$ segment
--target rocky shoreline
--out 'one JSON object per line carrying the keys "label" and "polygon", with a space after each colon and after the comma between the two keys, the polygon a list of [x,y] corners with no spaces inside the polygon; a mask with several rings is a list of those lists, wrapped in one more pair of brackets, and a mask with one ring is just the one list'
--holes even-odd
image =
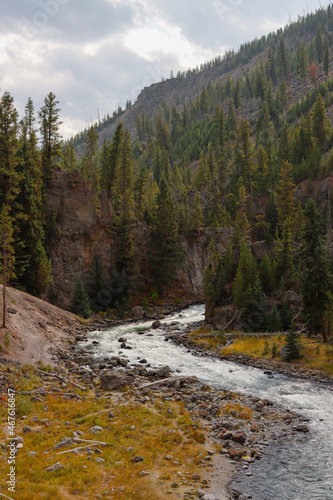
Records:
{"label": "rocky shoreline", "polygon": [[[101,381],[101,386],[108,390],[115,390],[129,385],[133,394],[144,404],[158,395],[167,401],[182,401],[185,407],[209,437],[219,446],[221,455],[225,455],[234,467],[234,472],[228,481],[232,486],[229,491],[230,499],[244,499],[252,497],[240,493],[241,486],[247,478],[253,475],[249,470],[250,465],[255,463],[282,439],[292,439],[300,433],[308,433],[307,419],[271,401],[251,396],[246,396],[204,386],[195,381],[183,380],[171,373],[168,367],[154,370],[144,359],[131,366],[125,356],[114,356],[104,362],[94,362],[89,364],[89,369],[85,368],[74,369],[77,375],[81,376],[83,382],[97,384]],[[175,326],[156,324],[153,326],[165,329],[165,340],[174,342],[187,348],[199,356],[208,356],[253,366],[265,370],[267,376],[271,378],[278,372],[286,375],[329,385],[333,381],[328,377],[316,372],[299,371],[286,363],[271,363],[264,360],[255,360],[247,356],[239,355],[226,357],[195,344],[189,336],[194,327],[183,332],[175,331]],[[201,498],[224,500],[227,496],[207,495],[203,492]],[[142,389],[141,387],[151,383],[157,381],[156,385]],[[126,339],[120,339],[125,341],[121,346],[126,347]],[[84,340],[82,334],[77,340]],[[214,480],[210,486],[214,489]],[[218,483],[218,476],[215,480]]]}

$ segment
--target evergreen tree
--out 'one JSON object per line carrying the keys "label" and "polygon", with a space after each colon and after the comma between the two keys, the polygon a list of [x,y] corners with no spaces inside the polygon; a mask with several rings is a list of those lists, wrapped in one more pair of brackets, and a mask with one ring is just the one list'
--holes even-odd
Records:
{"label": "evergreen tree", "polygon": [[257,280],[254,287],[252,300],[251,301],[244,311],[243,316],[248,326],[250,331],[255,332],[264,332],[267,330],[268,322],[267,308],[264,301],[264,297],[260,282],[261,281]]}
{"label": "evergreen tree", "polygon": [[19,164],[17,169],[21,176],[20,189],[17,199],[18,210],[25,215],[16,217],[19,234],[19,240],[16,245],[16,273],[18,280],[17,286],[37,295],[47,291],[51,278],[51,265],[45,250],[45,214],[43,208],[45,202],[43,192],[41,155],[37,147],[36,132],[33,125],[35,120],[33,102],[29,97],[25,110],[25,116],[21,123],[21,135],[19,143],[18,158]]}
{"label": "evergreen tree", "polygon": [[46,97],[44,101],[44,105],[39,112],[40,126],[40,130],[42,145],[42,166],[45,179],[50,179],[52,176],[52,172],[54,159],[61,155],[61,138],[59,132],[59,127],[62,123],[59,119],[60,108],[58,108],[59,101],[56,100],[56,97],[51,91]]}
{"label": "evergreen tree", "polygon": [[91,126],[87,132],[86,140],[85,145],[86,150],[83,156],[82,165],[82,173],[85,179],[91,180],[94,189],[98,189],[99,183],[99,175],[97,163],[97,141],[99,136],[96,133],[94,126]]}
{"label": "evergreen tree", "polygon": [[62,166],[65,171],[72,172],[76,170],[77,170],[78,166],[76,158],[75,150],[70,142],[68,142],[65,146],[63,150],[62,155],[63,160],[62,162]]}
{"label": "evergreen tree", "polygon": [[134,195],[136,214],[139,219],[143,217],[144,211],[146,207],[147,203],[148,190],[149,180],[150,175],[145,165],[140,170],[139,174],[135,182],[134,189]]}
{"label": "evergreen tree", "polygon": [[240,83],[239,79],[238,79],[234,88],[233,95],[234,105],[237,110],[241,105],[241,94]]}
{"label": "evergreen tree", "polygon": [[121,150],[124,137],[123,125],[121,122],[117,127],[111,145],[104,143],[102,153],[103,157],[103,161],[101,167],[101,188],[106,189],[108,197],[111,198],[116,195],[114,185],[120,159]]}
{"label": "evergreen tree", "polygon": [[295,212],[295,202],[294,191],[295,185],[292,179],[292,165],[288,162],[286,162],[281,166],[280,179],[277,187],[276,202],[279,219],[280,228],[283,228],[286,220],[288,219],[292,219]]}
{"label": "evergreen tree", "polygon": [[255,92],[255,97],[260,98],[263,100],[265,95],[266,86],[266,82],[264,74],[260,66],[256,71],[255,76],[254,88]]}
{"label": "evergreen tree", "polygon": [[199,192],[197,192],[194,199],[192,207],[192,210],[190,222],[190,226],[192,231],[196,231],[203,227],[204,225],[204,219],[201,201],[201,197]]}
{"label": "evergreen tree", "polygon": [[2,275],[2,300],[3,318],[2,327],[6,329],[6,289],[10,279],[16,276],[14,269],[15,259],[13,243],[13,232],[14,234],[13,222],[10,213],[9,207],[7,204],[3,203],[1,207],[0,216],[0,272]]}
{"label": "evergreen tree", "polygon": [[287,49],[285,45],[284,39],[285,38],[281,37],[279,42],[278,49],[278,62],[279,72],[282,77],[287,78],[288,78],[289,72],[289,63]]}
{"label": "evergreen tree", "polygon": [[164,292],[166,288],[175,278],[177,271],[182,264],[184,259],[184,252],[180,245],[178,234],[178,229],[176,219],[176,212],[175,207],[170,190],[165,180],[162,179],[160,185],[160,191],[157,197],[156,204],[156,210],[153,217],[152,226],[150,252],[150,264],[152,275],[157,287]]}
{"label": "evergreen tree", "polygon": [[276,65],[275,64],[274,55],[271,48],[270,47],[268,55],[269,71],[269,77],[274,85],[275,84],[277,83]]}
{"label": "evergreen tree", "polygon": [[282,330],[284,331],[288,331],[291,329],[293,321],[293,317],[292,312],[289,306],[287,298],[285,297],[280,315],[281,321]]}
{"label": "evergreen tree", "polygon": [[127,129],[125,131],[123,141],[122,141],[119,153],[119,159],[116,163],[116,169],[114,181],[114,206],[127,220],[132,219],[134,206],[133,185],[134,178],[133,177],[133,160],[130,134]]}
{"label": "evergreen tree", "polygon": [[313,108],[312,117],[312,133],[320,149],[323,151],[327,148],[327,119],[325,105],[323,99],[319,93],[317,99]]}
{"label": "evergreen tree", "polygon": [[329,294],[332,284],[332,279],[330,271],[330,266],[325,245],[321,217],[313,199],[309,199],[305,208],[305,223],[303,231],[302,262],[303,266],[302,273],[302,293],[303,315],[309,336],[321,334],[324,342],[327,342],[327,334],[325,330],[324,317],[330,301]]}
{"label": "evergreen tree", "polygon": [[317,60],[319,64],[322,62],[323,55],[322,36],[322,29],[320,25],[319,27],[316,34],[316,50]]}
{"label": "evergreen tree", "polygon": [[274,333],[276,332],[280,332],[281,330],[281,322],[279,313],[277,309],[276,305],[275,303],[273,309],[269,322],[268,327],[269,331]]}
{"label": "evergreen tree", "polygon": [[302,43],[298,45],[297,54],[297,71],[301,78],[301,79],[306,80],[307,72],[307,59],[306,48],[303,40]]}
{"label": "evergreen tree", "polygon": [[284,361],[291,361],[296,359],[300,359],[302,357],[301,352],[301,348],[302,348],[300,340],[297,334],[296,335],[295,326],[293,322],[288,333],[286,336],[286,343],[284,347],[285,353],[284,357]]}
{"label": "evergreen tree", "polygon": [[229,103],[227,119],[227,127],[228,133],[233,132],[236,130],[237,124],[237,120],[235,108],[233,101],[230,98]]}
{"label": "evergreen tree", "polygon": [[86,318],[91,315],[91,310],[90,305],[89,298],[85,290],[82,280],[80,276],[77,276],[76,282],[73,293],[71,304],[71,312],[80,316]]}
{"label": "evergreen tree", "polygon": [[267,252],[265,252],[262,260],[259,266],[259,273],[261,282],[264,292],[268,294],[268,295],[272,293],[276,286],[273,265],[271,259]]}
{"label": "evergreen tree", "polygon": [[330,54],[329,45],[327,41],[326,45],[324,57],[323,68],[326,75],[327,77],[329,74],[330,56]]}
{"label": "evergreen tree", "polygon": [[255,259],[252,255],[251,250],[243,238],[241,245],[240,252],[240,256],[233,286],[234,301],[237,307],[245,307],[251,302],[253,289],[256,282],[257,276],[257,264]]}
{"label": "evergreen tree", "polygon": [[237,146],[238,152],[237,157],[239,165],[240,170],[240,174],[244,176],[247,180],[248,185],[249,193],[252,194],[252,175],[254,167],[253,156],[253,148],[251,144],[250,137],[250,126],[248,121],[242,118],[239,123],[237,141]]}

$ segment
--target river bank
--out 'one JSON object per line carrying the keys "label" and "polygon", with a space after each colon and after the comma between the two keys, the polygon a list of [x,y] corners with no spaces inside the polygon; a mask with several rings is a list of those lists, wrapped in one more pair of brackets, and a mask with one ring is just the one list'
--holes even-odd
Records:
{"label": "river bank", "polygon": [[[208,435],[218,443],[222,452],[233,464],[238,475],[231,492],[233,498],[251,498],[238,493],[241,487],[254,474],[247,469],[271,451],[271,447],[283,441],[288,442],[300,434],[310,436],[306,420],[292,411],[287,411],[285,406],[278,405],[264,398],[241,395],[231,391],[219,391],[215,388],[211,388],[204,393],[195,394],[189,398],[177,380],[170,380],[164,390],[168,392],[167,398],[181,399],[189,413],[199,420],[200,424]],[[99,356],[92,359],[90,348],[96,349],[103,348],[101,352],[105,352],[104,340],[108,333],[96,332],[90,339],[90,345],[85,345],[84,341],[80,343],[87,355],[86,360],[94,376],[100,377],[106,370],[110,370],[115,374],[122,365],[122,371],[134,381],[151,377],[155,380],[159,376],[168,377],[171,373],[166,367],[159,375],[152,370],[152,365],[143,358],[134,362],[133,354],[129,360],[128,355],[136,350],[133,344],[134,337],[143,347],[138,354],[143,355],[145,351],[145,340],[150,346],[154,338],[154,329],[149,331],[149,324],[145,323],[143,331],[136,331],[135,336],[127,340],[127,334],[119,334],[125,331],[127,326],[119,327],[116,336],[119,349],[119,356]],[[174,337],[182,338],[182,329],[178,322],[161,323],[155,326],[170,344]],[[267,373],[265,378],[270,379],[272,373]],[[199,358],[208,357],[199,352]],[[154,366],[158,365],[159,360],[155,358]],[[116,343],[110,350],[114,351],[117,347]],[[178,316],[183,318],[183,313]],[[241,471],[243,476],[238,476]]]}

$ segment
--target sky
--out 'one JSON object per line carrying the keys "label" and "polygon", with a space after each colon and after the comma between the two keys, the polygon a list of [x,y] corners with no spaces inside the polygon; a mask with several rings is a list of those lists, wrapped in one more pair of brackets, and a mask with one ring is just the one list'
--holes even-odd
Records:
{"label": "sky", "polygon": [[21,116],[28,97],[33,99],[36,110],[40,109],[47,94],[53,91],[60,103],[62,124],[60,130],[66,140],[108,113],[112,115],[119,105],[124,107],[128,99],[134,102],[143,88],[170,76],[171,69],[175,73],[198,65],[219,55],[230,49],[237,50],[240,44],[274,31],[302,15],[328,5],[329,0],[292,0],[181,0],[2,0],[0,8],[0,90],[10,92]]}

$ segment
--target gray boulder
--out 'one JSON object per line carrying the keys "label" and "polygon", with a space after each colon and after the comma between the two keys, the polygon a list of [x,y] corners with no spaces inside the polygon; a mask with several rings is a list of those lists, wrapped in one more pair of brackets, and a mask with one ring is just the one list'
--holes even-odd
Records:
{"label": "gray boulder", "polygon": [[107,390],[118,390],[123,388],[133,383],[133,379],[132,379],[125,374],[126,373],[120,372],[109,371],[102,375],[101,380],[101,388]]}

